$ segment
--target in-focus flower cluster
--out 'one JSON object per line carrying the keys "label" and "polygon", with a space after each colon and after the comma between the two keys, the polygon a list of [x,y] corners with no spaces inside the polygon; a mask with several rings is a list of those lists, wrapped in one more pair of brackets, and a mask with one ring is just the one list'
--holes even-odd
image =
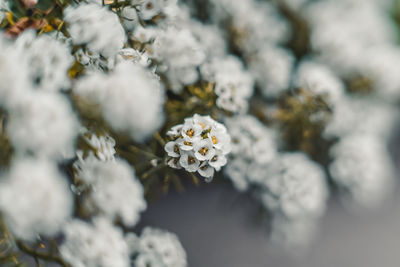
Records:
{"label": "in-focus flower cluster", "polygon": [[196,114],[191,118],[186,118],[183,124],[177,125],[170,129],[167,134],[172,140],[165,145],[165,150],[170,158],[168,161],[168,165],[173,168],[183,168],[189,172],[197,172],[202,176],[206,178],[206,181],[211,181],[215,171],[219,171],[227,162],[226,156],[231,150],[231,139],[225,126],[215,121],[209,116],[201,116]]}

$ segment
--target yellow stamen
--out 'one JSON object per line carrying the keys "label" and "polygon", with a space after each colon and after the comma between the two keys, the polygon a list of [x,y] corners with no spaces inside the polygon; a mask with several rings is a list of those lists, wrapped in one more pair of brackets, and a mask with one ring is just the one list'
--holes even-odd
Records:
{"label": "yellow stamen", "polygon": [[184,145],[191,146],[192,146],[192,143],[187,141],[184,141]]}
{"label": "yellow stamen", "polygon": [[219,142],[217,138],[214,136],[212,136],[212,140],[213,144],[217,144]]}
{"label": "yellow stamen", "polygon": [[186,131],[187,136],[192,137],[193,137],[194,133],[194,130],[192,129],[190,129]]}
{"label": "yellow stamen", "polygon": [[204,147],[200,149],[199,152],[201,154],[204,156],[207,154],[208,150],[208,148],[206,147]]}

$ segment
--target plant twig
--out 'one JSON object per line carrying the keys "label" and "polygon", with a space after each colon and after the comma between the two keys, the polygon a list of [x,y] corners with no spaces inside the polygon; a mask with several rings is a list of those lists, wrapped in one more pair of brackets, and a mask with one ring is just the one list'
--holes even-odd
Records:
{"label": "plant twig", "polygon": [[34,250],[19,240],[17,240],[16,243],[17,247],[23,252],[35,258],[44,260],[45,261],[55,262],[59,264],[60,266],[65,267],[73,267],[67,263],[59,256],[46,253]]}

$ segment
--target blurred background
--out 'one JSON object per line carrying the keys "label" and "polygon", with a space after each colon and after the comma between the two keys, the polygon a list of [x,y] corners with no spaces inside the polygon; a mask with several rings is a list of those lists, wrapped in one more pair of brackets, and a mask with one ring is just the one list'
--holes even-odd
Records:
{"label": "blurred background", "polygon": [[245,195],[238,193],[231,187],[221,183],[202,184],[198,187],[188,185],[184,193],[169,192],[170,194],[155,201],[143,215],[141,224],[154,226],[169,230],[177,234],[186,250],[188,257],[189,266],[194,267],[229,267],[259,267],[263,266],[284,267],[375,267],[379,266],[392,267],[398,267],[400,262],[399,248],[400,244],[400,195],[395,193],[395,198],[385,204],[379,209],[371,212],[359,214],[346,210],[339,202],[332,200],[325,215],[322,219],[318,234],[308,250],[300,254],[279,248],[268,242],[268,231],[264,223],[260,223],[259,213],[256,203],[250,198]]}

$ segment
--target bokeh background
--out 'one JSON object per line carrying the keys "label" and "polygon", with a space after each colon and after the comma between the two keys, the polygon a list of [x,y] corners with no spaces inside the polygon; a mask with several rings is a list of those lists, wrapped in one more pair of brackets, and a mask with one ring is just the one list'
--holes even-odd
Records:
{"label": "bokeh background", "polygon": [[[373,210],[356,212],[348,210],[341,202],[334,198],[329,202],[328,209],[321,221],[314,242],[304,251],[291,251],[272,244],[268,240],[268,228],[265,223],[267,218],[260,216],[260,211],[255,201],[248,195],[239,193],[233,189],[227,181],[215,181],[210,184],[201,184],[197,187],[188,182],[185,186],[185,192],[179,194],[172,189],[168,195],[158,198],[151,202],[147,211],[143,214],[141,223],[138,228],[148,225],[158,227],[169,230],[177,234],[186,250],[190,267],[332,267],[400,267],[400,196],[397,184],[394,196],[377,209]],[[394,134],[390,146],[393,158],[398,170],[400,159],[400,137],[398,129]],[[400,179],[400,174],[397,170],[397,178]]]}

